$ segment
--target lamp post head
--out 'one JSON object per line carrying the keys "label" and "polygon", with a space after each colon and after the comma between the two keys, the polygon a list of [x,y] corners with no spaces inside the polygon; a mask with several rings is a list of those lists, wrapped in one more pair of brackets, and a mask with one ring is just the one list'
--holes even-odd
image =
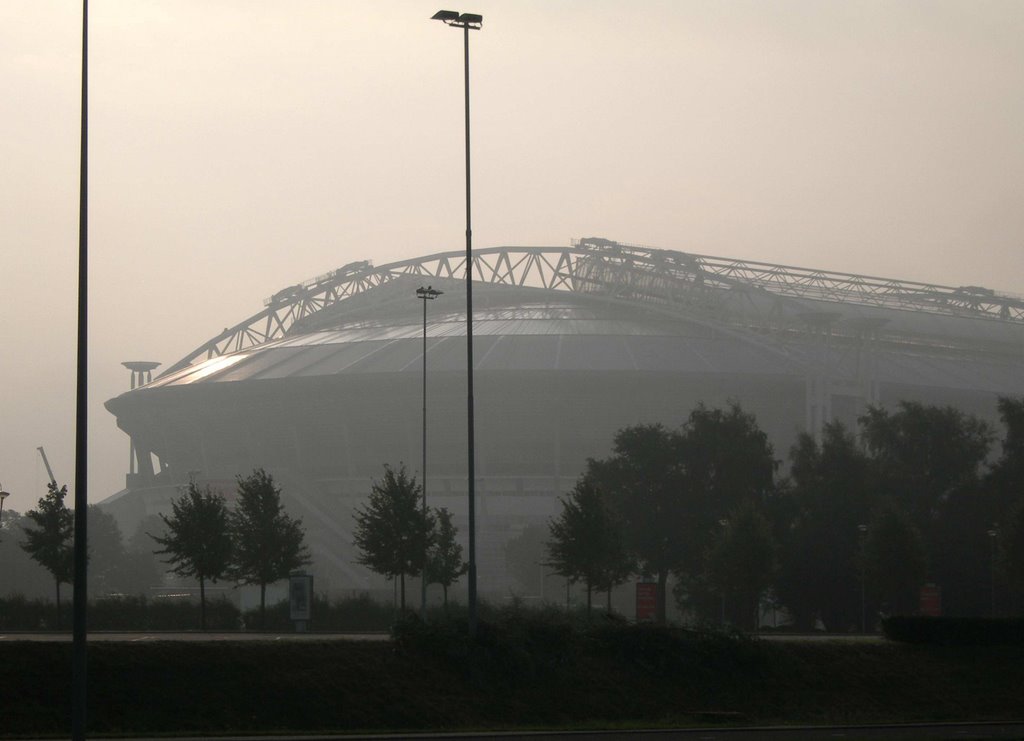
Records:
{"label": "lamp post head", "polygon": [[431,19],[441,21],[447,24],[447,25],[476,30],[480,29],[482,25],[482,15],[469,13],[461,13],[457,11],[441,10],[432,15]]}
{"label": "lamp post head", "polygon": [[443,291],[434,289],[430,286],[425,288],[421,287],[416,290],[416,297],[425,300],[429,299],[432,300],[443,294]]}
{"label": "lamp post head", "polygon": [[8,497],[10,493],[4,490],[0,486],[0,504]]}

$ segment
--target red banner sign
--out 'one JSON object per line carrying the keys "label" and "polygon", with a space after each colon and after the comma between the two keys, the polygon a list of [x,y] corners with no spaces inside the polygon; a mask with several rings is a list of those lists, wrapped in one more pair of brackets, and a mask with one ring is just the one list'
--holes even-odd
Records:
{"label": "red banner sign", "polygon": [[654,621],[656,617],[657,605],[657,583],[639,582],[636,585],[636,618],[637,622]]}

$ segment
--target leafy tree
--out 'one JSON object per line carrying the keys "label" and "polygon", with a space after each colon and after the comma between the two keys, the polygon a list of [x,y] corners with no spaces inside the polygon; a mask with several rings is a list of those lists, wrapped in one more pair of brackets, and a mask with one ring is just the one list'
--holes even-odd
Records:
{"label": "leafy tree", "polygon": [[706,536],[713,532],[715,523],[746,500],[765,502],[774,492],[774,477],[778,466],[773,449],[766,435],[759,427],[754,416],[743,411],[738,403],[731,403],[727,409],[709,408],[701,404],[694,409],[683,427],[680,450],[687,480],[687,489],[692,492],[699,507],[699,532]]}
{"label": "leafy tree", "polygon": [[183,495],[171,503],[172,513],[170,517],[160,516],[166,528],[166,534],[162,536],[150,535],[161,548],[155,554],[168,556],[163,562],[171,567],[169,571],[179,576],[196,579],[200,587],[200,625],[202,630],[206,630],[206,607],[205,588],[207,580],[215,582],[227,573],[231,560],[232,546],[229,528],[229,517],[224,497],[208,488],[201,492],[195,482],[191,481]]}
{"label": "leafy tree", "polygon": [[868,526],[864,547],[866,588],[890,614],[912,614],[918,605],[918,591],[924,580],[926,572],[926,553],[921,535],[908,516],[893,505],[883,505]]}
{"label": "leafy tree", "polygon": [[998,531],[999,564],[1007,586],[1011,605],[1019,613],[1024,607],[1024,496],[1011,509]]}
{"label": "leafy tree", "polygon": [[88,547],[89,561],[88,580],[89,594],[98,596],[121,592],[122,576],[126,567],[127,557],[120,528],[113,516],[96,505],[89,505]]}
{"label": "leafy tree", "polygon": [[872,407],[861,419],[864,440],[871,458],[875,481],[873,487],[880,497],[893,503],[905,512],[923,539],[929,559],[928,572],[930,578],[943,586],[945,611],[955,614],[977,614],[980,609],[987,611],[988,598],[983,586],[988,580],[988,564],[985,532],[999,515],[997,503],[983,490],[980,473],[992,442],[992,431],[985,423],[952,407],[932,406],[902,401],[894,412]]}
{"label": "leafy tree", "polygon": [[731,602],[739,606],[737,623],[740,627],[756,630],[758,625],[761,596],[771,584],[776,562],[776,546],[770,524],[755,501],[749,498],[737,506],[724,521],[724,525],[709,554],[710,571],[723,596],[731,595]]}
{"label": "leafy tree", "polygon": [[444,604],[447,609],[448,603],[448,590],[452,584],[468,571],[468,564],[463,559],[463,548],[455,539],[457,530],[452,522],[452,514],[444,507],[435,509],[435,521],[436,527],[433,538],[433,545],[429,548],[425,577],[428,584],[441,584],[444,594]]}
{"label": "leafy tree", "polygon": [[776,595],[793,616],[798,627],[809,631],[818,617],[829,631],[839,631],[860,625],[860,525],[867,525],[872,509],[872,489],[868,459],[858,447],[854,437],[839,421],[825,425],[820,446],[810,435],[802,434],[791,451],[791,484],[782,497],[786,502],[777,535],[780,542],[779,567],[775,582]]}
{"label": "leafy tree", "polygon": [[55,581],[57,614],[60,615],[60,587],[62,583],[71,583],[73,575],[73,549],[74,513],[68,509],[64,501],[67,494],[67,485],[58,488],[55,483],[49,483],[47,494],[38,501],[37,508],[26,513],[25,517],[36,526],[23,526],[26,539],[20,547],[49,572]]}
{"label": "leafy tree", "polygon": [[260,588],[260,611],[261,625],[265,625],[265,598],[267,585],[288,577],[293,570],[311,562],[304,541],[304,531],[299,520],[290,518],[285,512],[280,499],[281,491],[267,472],[260,467],[247,477],[237,476],[237,504],[228,519],[233,545],[229,574],[241,584],[258,584]]}
{"label": "leafy tree", "polygon": [[360,551],[359,563],[387,577],[400,579],[401,611],[405,611],[405,575],[418,576],[422,571],[426,557],[434,541],[434,516],[421,508],[420,499],[421,490],[414,477],[410,477],[402,465],[397,472],[386,464],[383,480],[373,482],[368,503],[355,511],[356,526],[354,543]]}
{"label": "leafy tree", "polygon": [[15,511],[4,508],[3,538],[0,542],[0,563],[3,567],[0,571],[0,596],[17,595],[30,599],[45,599],[51,595],[50,574],[21,547],[27,538],[23,528],[29,522],[27,517]]}
{"label": "leafy tree", "polygon": [[166,525],[158,514],[145,516],[137,525],[135,529],[125,542],[126,564],[120,575],[120,591],[129,594],[147,594],[151,588],[161,582],[164,569],[153,550],[153,536],[162,537],[166,536]]}
{"label": "leafy tree", "polygon": [[550,539],[547,544],[549,562],[557,573],[573,581],[582,581],[586,587],[588,615],[591,610],[593,588],[607,592],[608,601],[607,610],[611,613],[611,593],[614,586],[623,582],[633,572],[633,564],[624,547],[620,527],[597,486],[584,476],[580,478],[566,499],[561,500],[563,509],[559,517],[549,523]]}
{"label": "leafy tree", "polygon": [[[990,515],[989,523],[1001,522],[999,541],[1002,567],[1012,601],[1018,610],[1024,609],[1024,397],[1017,399],[1005,397],[999,399],[998,408],[1005,432],[1002,442],[1002,454],[993,466],[986,482],[986,489],[992,498],[994,511]],[[984,529],[978,528],[979,534]]]}
{"label": "leafy tree", "polygon": [[688,491],[680,456],[681,435],[658,424],[626,427],[618,431],[614,437],[612,457],[602,460],[589,460],[586,476],[608,494],[609,503],[622,526],[623,541],[627,551],[635,557],[640,573],[656,577],[657,589],[656,619],[660,623],[666,622],[666,585],[670,572],[688,559],[696,557],[693,540],[686,536],[693,531],[697,516]]}
{"label": "leafy tree", "polygon": [[612,508],[622,524],[626,550],[634,556],[642,573],[657,577],[657,621],[666,621],[666,584],[670,572],[676,572],[682,580],[693,579],[705,571],[705,558],[719,520],[746,498],[764,501],[774,490],[774,474],[777,464],[765,434],[760,430],[754,417],[733,403],[726,410],[709,408],[700,404],[679,431],[669,431],[660,424],[628,427],[616,432],[612,457],[601,461],[589,461],[587,473],[608,495]]}
{"label": "leafy tree", "polygon": [[908,514],[917,528],[926,536],[945,503],[964,490],[974,488],[980,468],[988,453],[993,433],[985,423],[952,407],[940,407],[905,401],[899,403],[897,411],[891,413],[881,407],[871,407],[860,419],[863,437],[878,477],[877,485],[881,494],[900,505]]}

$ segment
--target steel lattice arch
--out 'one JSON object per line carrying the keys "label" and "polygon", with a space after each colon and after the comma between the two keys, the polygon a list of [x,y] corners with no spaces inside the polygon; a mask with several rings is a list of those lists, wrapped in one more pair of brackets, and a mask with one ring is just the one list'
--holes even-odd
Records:
{"label": "steel lattice arch", "polygon": [[[480,590],[503,595],[516,586],[505,575],[504,544],[524,527],[547,521],[590,457],[607,455],[615,429],[644,421],[680,425],[695,405],[736,402],[757,415],[782,460],[799,431],[817,432],[831,418],[853,424],[867,404],[892,405],[904,399],[957,406],[986,418],[993,418],[997,396],[1024,394],[1024,300],[975,286],[952,287],[714,257],[586,238],[565,247],[499,247],[477,250],[473,256]],[[147,514],[163,511],[190,476],[231,493],[235,475],[263,466],[281,482],[291,508],[307,525],[321,588],[365,588],[378,582],[353,562],[350,516],[386,463],[420,471],[423,320],[414,289],[429,284],[445,293],[429,307],[427,334],[428,398],[428,500],[455,513],[457,525],[465,515],[465,252],[452,251],[381,265],[353,263],[272,295],[258,312],[207,341],[161,373],[106,404],[131,440],[132,459],[126,489],[105,503],[127,528]]]}

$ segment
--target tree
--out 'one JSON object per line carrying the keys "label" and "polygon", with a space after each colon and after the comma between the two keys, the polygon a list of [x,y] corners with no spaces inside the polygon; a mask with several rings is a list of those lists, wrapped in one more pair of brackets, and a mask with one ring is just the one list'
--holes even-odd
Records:
{"label": "tree", "polygon": [[[999,566],[1006,583],[1010,605],[1019,614],[1024,606],[1024,496],[1009,511],[1001,527],[997,530],[998,538],[998,556]],[[996,585],[990,584],[990,588],[994,589]]]}
{"label": "tree", "polygon": [[1000,457],[993,466],[987,481],[997,501],[997,509],[1002,513],[1007,512],[1014,504],[1024,490],[1024,397],[1017,399],[1002,396],[998,401],[998,409],[1005,432],[1001,443],[1002,451]]}
{"label": "tree", "polygon": [[563,508],[560,516],[549,523],[550,539],[547,544],[549,562],[556,572],[572,581],[582,581],[586,587],[588,615],[591,610],[593,588],[605,591],[608,597],[607,612],[611,613],[611,593],[614,586],[623,582],[633,570],[633,564],[624,547],[620,526],[595,483],[582,476],[566,499],[560,500]]}
{"label": "tree", "polygon": [[992,432],[985,423],[952,407],[931,406],[913,402],[901,402],[894,412],[872,407],[860,420],[875,479],[873,487],[881,499],[891,502],[905,512],[923,539],[929,559],[927,571],[930,579],[942,585],[944,593],[944,610],[953,614],[978,614],[979,609],[987,609],[987,594],[983,587],[988,580],[989,570],[985,544],[986,531],[1000,514],[998,503],[983,489],[979,473],[991,446]]}
{"label": "tree", "polygon": [[985,423],[952,407],[940,407],[905,401],[899,403],[897,411],[892,413],[880,407],[871,407],[860,419],[862,434],[878,477],[877,486],[885,497],[900,505],[923,535],[929,534],[934,521],[950,498],[975,487],[979,470],[988,453],[993,434]]}
{"label": "tree", "polygon": [[723,601],[726,595],[732,595],[731,601],[738,605],[738,626],[748,629],[757,630],[760,615],[759,611],[762,593],[771,585],[776,561],[776,546],[770,524],[755,501],[749,498],[737,506],[724,521],[722,528],[709,554],[709,569],[714,583],[718,585]]}
{"label": "tree", "polygon": [[1002,522],[1000,541],[1006,575],[1016,587],[1019,597],[1024,601],[1024,397],[1017,399],[1002,396],[997,404],[1005,432],[1002,441],[1002,454],[993,466],[986,480],[986,490],[992,498],[994,511],[990,516],[990,523]]}
{"label": "tree", "polygon": [[127,557],[120,528],[113,516],[96,505],[89,505],[88,547],[89,565],[87,582],[89,586],[88,593],[95,596],[100,596],[121,592],[122,576],[125,570]]}
{"label": "tree", "polygon": [[386,464],[383,480],[373,482],[368,503],[354,512],[356,523],[354,543],[360,551],[359,563],[386,577],[400,579],[401,611],[405,611],[405,575],[416,576],[422,572],[426,557],[434,541],[434,516],[422,509],[420,501],[421,489],[414,477],[410,477],[402,465],[397,472]]}
{"label": "tree", "polygon": [[26,540],[20,547],[49,572],[55,581],[58,620],[60,613],[60,587],[62,583],[71,583],[73,575],[73,547],[74,513],[66,507],[67,486],[57,487],[56,483],[50,482],[47,494],[38,501],[37,508],[26,513],[25,517],[33,523],[35,527],[23,526]]}
{"label": "tree", "polygon": [[457,531],[452,522],[452,514],[444,507],[435,509],[435,519],[436,527],[433,538],[433,545],[429,548],[425,577],[428,584],[441,584],[444,594],[444,604],[447,609],[448,603],[448,588],[468,571],[468,565],[463,559],[463,547],[454,539]]}
{"label": "tree", "polygon": [[772,445],[752,414],[744,412],[738,403],[732,402],[727,409],[709,408],[699,403],[683,426],[680,450],[687,481],[687,489],[692,492],[699,507],[698,533],[706,539],[718,521],[748,499],[764,503],[774,492],[774,478],[778,465]]}
{"label": "tree", "polygon": [[773,493],[776,463],[771,445],[753,417],[734,403],[724,410],[698,405],[679,431],[671,431],[658,424],[623,428],[615,434],[612,457],[601,461],[588,461],[587,473],[607,494],[611,507],[622,524],[625,547],[636,558],[640,572],[657,577],[657,621],[666,621],[666,583],[671,571],[684,580],[697,578],[705,568],[705,558],[719,520],[746,498],[762,501]]}
{"label": "tree", "polygon": [[200,628],[206,631],[206,608],[205,587],[207,580],[215,582],[227,573],[231,560],[232,546],[229,528],[229,516],[223,495],[212,492],[208,486],[204,491],[200,491],[196,483],[191,480],[183,496],[171,502],[172,512],[170,517],[160,514],[161,519],[167,529],[164,536],[150,536],[162,549],[154,551],[157,555],[166,555],[165,564],[171,566],[170,571],[179,576],[197,579],[200,589]]}
{"label": "tree", "polygon": [[692,540],[686,535],[693,530],[696,515],[684,475],[680,452],[681,436],[659,424],[626,427],[619,430],[614,437],[612,457],[602,460],[588,460],[586,476],[608,494],[609,503],[622,526],[623,541],[627,551],[635,557],[640,573],[655,576],[657,585],[656,621],[666,623],[666,585],[670,572],[688,559],[697,557]]}
{"label": "tree", "polygon": [[854,437],[840,422],[832,422],[823,429],[820,446],[810,435],[802,434],[791,451],[791,483],[781,498],[785,501],[777,536],[780,542],[779,567],[775,582],[776,595],[789,611],[800,629],[810,630],[818,618],[829,631],[838,631],[858,626],[860,621],[860,525],[867,525],[872,509],[872,490],[868,459],[858,447]]}
{"label": "tree", "polygon": [[304,541],[304,531],[299,520],[290,518],[285,512],[280,499],[281,491],[267,472],[260,467],[247,477],[237,476],[237,497],[234,510],[228,515],[229,529],[234,547],[228,573],[241,584],[258,584],[260,588],[260,609],[261,625],[265,625],[265,599],[266,585],[288,577],[292,571],[311,562]]}
{"label": "tree", "polygon": [[890,614],[912,614],[918,605],[918,593],[926,575],[926,553],[921,535],[908,516],[897,507],[890,504],[883,505],[868,526],[864,546],[866,588]]}
{"label": "tree", "polygon": [[2,567],[0,574],[0,597],[8,595],[19,595],[28,599],[44,599],[51,596],[50,575],[45,568],[31,557],[22,547],[26,540],[24,527],[29,521],[27,517],[12,510],[5,508],[3,512],[3,538],[0,542],[0,563]]}

